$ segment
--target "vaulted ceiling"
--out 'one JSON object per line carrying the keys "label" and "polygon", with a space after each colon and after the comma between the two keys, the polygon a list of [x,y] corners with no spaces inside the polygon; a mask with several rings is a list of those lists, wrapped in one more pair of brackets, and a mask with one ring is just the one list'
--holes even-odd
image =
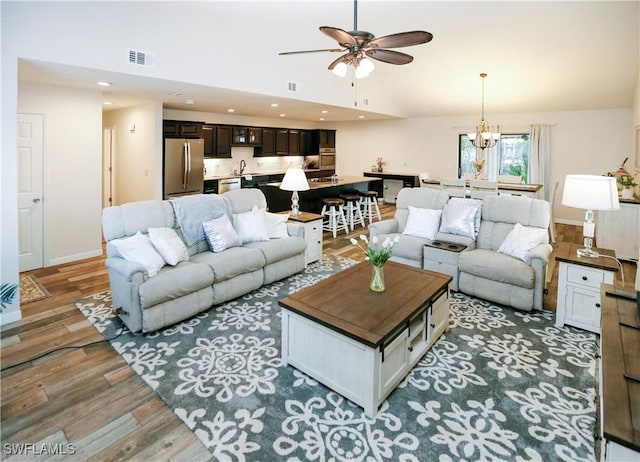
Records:
{"label": "vaulted ceiling", "polygon": [[[103,93],[115,108],[147,101],[162,101],[167,108],[225,113],[230,106],[239,114],[266,117],[275,115],[269,103],[278,102],[290,119],[317,120],[322,109],[330,108],[329,120],[353,120],[364,111],[370,119],[392,117],[423,117],[479,113],[481,90],[480,72],[486,72],[486,113],[562,111],[630,107],[639,70],[639,3],[634,1],[570,2],[543,1],[457,2],[359,0],[358,5],[358,28],[379,36],[410,30],[427,30],[435,36],[430,43],[397,50],[414,56],[413,63],[399,66],[376,62],[376,68],[368,78],[352,84],[351,77],[339,78],[326,69],[339,54],[329,52],[279,57],[279,51],[334,48],[337,44],[317,29],[321,26],[335,26],[349,31],[353,29],[353,1],[315,1],[247,1],[184,3],[194,16],[211,15],[211,28],[201,31],[202,42],[185,46],[202,46],[202,59],[216,59],[216,72],[237,74],[238,85],[233,88],[204,85],[123,73],[110,74],[89,68],[41,61],[22,61],[18,72],[21,81],[42,82],[95,89],[95,80],[109,78],[119,83]],[[305,90],[301,95],[257,89],[260,76],[277,75],[281,82],[294,81]],[[346,95],[343,102],[324,100],[324,95],[314,92],[315,85],[328,83]],[[365,103],[385,99],[384,110],[370,110]],[[236,64],[237,55],[255,63],[254,67]],[[191,63],[174,63],[188,69]],[[176,41],[181,37],[172,31]]]}

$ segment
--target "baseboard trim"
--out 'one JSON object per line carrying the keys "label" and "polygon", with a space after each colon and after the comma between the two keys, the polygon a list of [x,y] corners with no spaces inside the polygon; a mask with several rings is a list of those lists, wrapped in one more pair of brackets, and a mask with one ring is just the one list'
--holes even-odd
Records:
{"label": "baseboard trim", "polygon": [[54,266],[74,262],[80,260],[102,256],[102,249],[97,249],[92,251],[61,257],[49,260],[49,264],[46,266]]}

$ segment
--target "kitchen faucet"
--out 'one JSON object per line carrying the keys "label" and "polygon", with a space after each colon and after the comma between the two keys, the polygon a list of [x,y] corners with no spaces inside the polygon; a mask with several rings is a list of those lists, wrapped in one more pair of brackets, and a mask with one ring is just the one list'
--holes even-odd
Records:
{"label": "kitchen faucet", "polygon": [[246,162],[243,158],[240,162],[240,175],[242,175],[244,170],[246,167]]}

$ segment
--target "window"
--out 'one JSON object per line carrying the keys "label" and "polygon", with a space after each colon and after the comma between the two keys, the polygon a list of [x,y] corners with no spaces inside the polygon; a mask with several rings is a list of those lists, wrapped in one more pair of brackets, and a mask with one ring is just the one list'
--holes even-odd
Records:
{"label": "window", "polygon": [[[486,164],[484,172],[489,178],[497,178],[497,175],[522,175],[524,183],[528,183],[528,167],[530,147],[530,134],[502,134],[500,140],[497,145],[493,148],[485,150],[485,160]],[[470,141],[467,134],[461,134],[459,137],[459,174],[462,179],[465,175],[474,174],[475,170],[473,164],[476,160],[479,152]]]}

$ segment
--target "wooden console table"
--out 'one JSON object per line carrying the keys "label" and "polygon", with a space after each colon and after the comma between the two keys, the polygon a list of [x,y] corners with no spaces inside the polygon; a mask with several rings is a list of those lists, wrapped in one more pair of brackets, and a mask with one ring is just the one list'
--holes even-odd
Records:
{"label": "wooden console table", "polygon": [[600,385],[601,433],[603,437],[601,453],[603,461],[640,461],[640,317],[636,303],[637,302],[605,294],[607,290],[613,290],[614,286],[607,284],[601,284],[602,300],[602,319]]}

